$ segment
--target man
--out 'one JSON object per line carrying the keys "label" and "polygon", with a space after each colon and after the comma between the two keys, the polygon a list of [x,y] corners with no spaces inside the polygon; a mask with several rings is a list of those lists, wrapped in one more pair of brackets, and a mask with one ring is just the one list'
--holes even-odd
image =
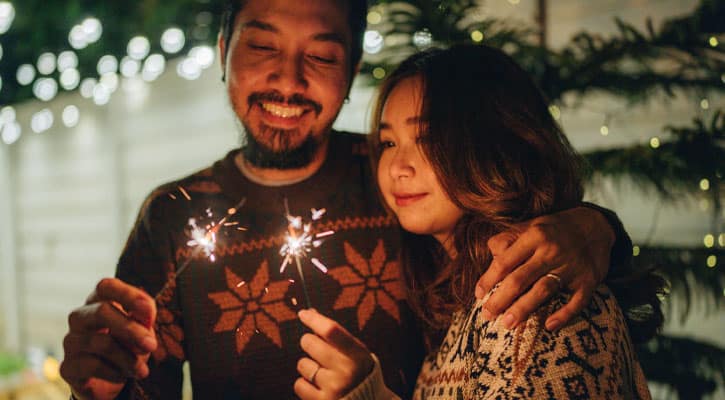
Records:
{"label": "man", "polygon": [[[297,344],[303,331],[295,312],[311,306],[341,322],[381,358],[386,384],[404,398],[410,395],[424,352],[419,326],[406,306],[397,273],[397,223],[382,210],[369,169],[363,136],[330,131],[350,87],[360,60],[366,12],[365,1],[319,0],[232,0],[218,41],[230,104],[246,134],[246,144],[206,170],[154,190],[145,203],[117,266],[117,279],[103,279],[83,306],[71,312],[61,372],[78,399],[142,398],[181,398],[182,363],[189,360],[195,398],[292,398],[300,350]],[[527,223],[520,235],[499,235],[489,243],[497,258],[481,281],[481,293],[508,275],[486,307],[492,316],[504,310],[519,321],[562,284],[575,292],[569,306],[552,316],[552,329],[563,324],[587,302],[592,289],[605,273],[614,236],[603,216],[590,208],[581,208]],[[280,255],[283,233],[300,234],[289,223],[294,215],[311,222],[315,232],[336,232],[300,260],[305,279]],[[189,223],[222,222],[212,228],[217,234],[217,246],[212,256],[188,249]],[[592,259],[606,262],[595,272],[586,267]],[[191,233],[195,244],[207,239]],[[507,309],[515,297],[531,289]],[[540,278],[552,269],[556,275]]]}

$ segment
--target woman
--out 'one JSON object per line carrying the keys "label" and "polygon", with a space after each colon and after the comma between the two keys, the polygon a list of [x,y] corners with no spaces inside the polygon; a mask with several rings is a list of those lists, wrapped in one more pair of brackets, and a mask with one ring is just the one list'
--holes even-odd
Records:
{"label": "woman", "polygon": [[[641,341],[652,336],[663,322],[659,298],[664,281],[648,272],[607,287],[599,287],[587,309],[577,320],[553,333],[544,328],[545,317],[566,302],[566,294],[559,293],[526,320],[514,326],[501,319],[489,321],[483,307],[486,299],[476,302],[472,295],[476,280],[493,260],[485,244],[488,238],[527,219],[573,207],[582,200],[581,162],[548,111],[547,103],[529,76],[508,55],[489,47],[468,45],[420,53],[406,60],[382,85],[374,116],[373,141],[379,188],[385,201],[405,231],[402,235],[401,264],[410,304],[426,326],[430,350],[416,383],[414,398],[608,398],[650,398],[646,383],[634,353],[631,337]],[[391,398],[395,395],[384,387],[376,358],[342,327],[313,310],[303,310],[298,317],[315,333],[302,336],[301,347],[310,356],[297,363],[301,377],[295,384],[295,392],[303,399],[347,397],[352,399]]]}

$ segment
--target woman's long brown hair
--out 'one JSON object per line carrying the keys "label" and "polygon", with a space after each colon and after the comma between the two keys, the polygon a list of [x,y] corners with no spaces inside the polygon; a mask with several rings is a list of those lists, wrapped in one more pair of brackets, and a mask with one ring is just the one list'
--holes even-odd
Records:
{"label": "woman's long brown hair", "polygon": [[[436,337],[448,327],[453,312],[473,303],[476,282],[493,260],[486,242],[491,236],[514,227],[515,223],[580,205],[583,195],[582,178],[584,165],[551,115],[546,100],[529,75],[504,53],[497,49],[478,45],[458,45],[445,50],[433,49],[412,56],[402,63],[382,84],[374,111],[371,145],[374,168],[379,160],[379,123],[385,102],[393,89],[403,80],[416,77],[422,80],[422,103],[420,129],[422,151],[448,196],[465,213],[454,230],[453,241],[458,256],[450,261],[441,245],[429,235],[420,235],[401,231],[401,267],[410,305]],[[655,310],[660,311],[658,301]]]}

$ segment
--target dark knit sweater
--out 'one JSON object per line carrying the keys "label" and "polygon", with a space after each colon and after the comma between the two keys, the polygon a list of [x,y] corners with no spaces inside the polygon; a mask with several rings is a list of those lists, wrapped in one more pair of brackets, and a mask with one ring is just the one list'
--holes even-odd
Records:
{"label": "dark knit sweater", "polygon": [[[247,180],[234,163],[235,150],[206,170],[158,188],[146,199],[117,267],[117,276],[157,296],[159,309],[156,325],[159,347],[150,360],[151,377],[139,382],[131,381],[126,391],[130,397],[177,399],[181,397],[182,363],[189,360],[194,398],[275,399],[294,398],[293,383],[297,377],[296,362],[303,354],[298,344],[303,331],[295,312],[307,305],[295,263],[279,273],[284,257],[279,254],[288,225],[284,199],[288,199],[290,214],[300,216],[318,232],[330,230],[336,232],[301,261],[312,306],[341,323],[379,356],[386,384],[404,398],[410,397],[424,354],[419,328],[405,302],[397,264],[398,230],[395,221],[381,208],[369,166],[364,136],[337,132],[331,135],[328,158],[318,172],[303,182],[279,187],[262,186]],[[188,246],[190,217],[201,227],[224,216],[242,199],[247,200],[219,229],[213,258]],[[322,274],[310,261],[313,256],[324,264],[330,271]],[[320,220],[311,221],[311,209],[327,210]],[[175,273],[187,261],[189,266],[174,279]]]}

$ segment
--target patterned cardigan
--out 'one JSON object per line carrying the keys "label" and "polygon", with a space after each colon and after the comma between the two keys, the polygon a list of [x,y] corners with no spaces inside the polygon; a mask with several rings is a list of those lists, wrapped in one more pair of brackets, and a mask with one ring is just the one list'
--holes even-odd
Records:
{"label": "patterned cardigan", "polygon": [[[544,326],[545,318],[567,301],[563,293],[553,299],[525,321],[511,330],[505,329],[499,320],[485,321],[481,311],[486,299],[477,301],[470,309],[457,312],[440,347],[426,357],[416,384],[414,399],[651,399],[647,383],[637,360],[622,312],[613,295],[606,286],[599,286],[586,310],[574,321],[556,332],[548,332]],[[345,398],[347,399],[396,398],[388,391],[375,385],[371,381],[383,382],[376,368],[365,381]]]}

